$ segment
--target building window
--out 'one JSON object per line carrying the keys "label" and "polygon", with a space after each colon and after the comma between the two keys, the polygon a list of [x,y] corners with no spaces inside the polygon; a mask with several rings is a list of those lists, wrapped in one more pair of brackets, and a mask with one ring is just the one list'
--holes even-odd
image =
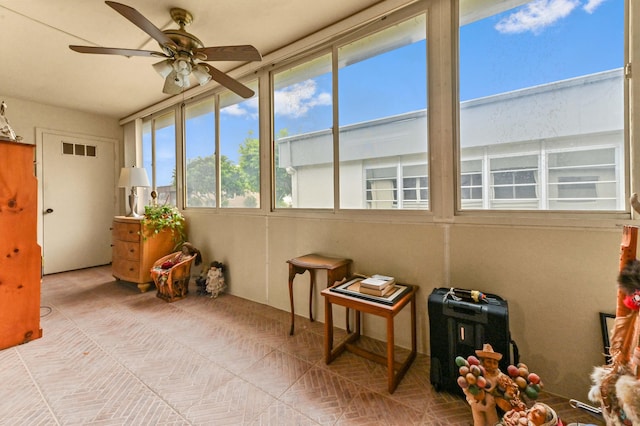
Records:
{"label": "building window", "polygon": [[536,198],[536,191],[535,170],[508,170],[503,171],[492,172],[494,199],[519,199]]}
{"label": "building window", "polygon": [[538,163],[539,155],[524,155],[520,156],[510,156],[494,158],[489,158],[490,176],[490,191],[491,197],[490,204],[493,208],[508,209],[530,209],[537,208],[539,203],[538,192]]}
{"label": "building window", "polygon": [[[175,112],[172,110],[156,116],[149,117],[143,121],[142,138],[142,151],[143,165],[152,180],[151,184],[157,195],[157,202],[161,204],[176,205],[176,131]],[[144,199],[149,199],[149,194],[144,194]]]}
{"label": "building window", "polygon": [[616,148],[601,148],[581,151],[553,152],[548,154],[549,171],[548,176],[548,196],[550,206],[556,209],[595,210],[615,210],[617,206],[617,184]]}
{"label": "building window", "polygon": [[[461,208],[548,210],[595,210],[618,211],[625,209],[624,138],[625,93],[623,75],[625,35],[624,0],[596,2],[565,2],[565,8],[554,8],[555,1],[513,1],[491,0],[484,2],[460,0],[459,16],[460,172],[458,179]],[[473,174],[482,170],[465,170],[464,164],[480,154],[486,158],[508,155],[511,161],[518,163],[532,152],[538,152],[535,164],[497,165],[494,158],[484,182],[490,182],[490,200],[481,203],[473,202]]]}
{"label": "building window", "polygon": [[461,204],[463,208],[473,208],[477,209],[482,208],[485,197],[483,184],[486,180],[483,175],[483,159],[470,159],[461,162],[461,171],[460,169],[461,183],[460,194]]}
{"label": "building window", "polygon": [[428,177],[426,174],[427,166],[425,164],[421,165],[404,166],[402,169],[402,208],[407,209],[428,209],[429,196]]}
{"label": "building window", "polygon": [[[388,167],[365,168],[365,190],[366,208],[371,209],[428,209],[428,178],[424,172],[428,168],[423,164],[418,165],[411,165]],[[401,186],[397,187],[400,181]]]}
{"label": "building window", "polygon": [[373,209],[377,209],[381,208],[386,209],[397,208],[398,203],[397,186],[398,179],[396,167],[366,169],[366,192],[367,208]]}

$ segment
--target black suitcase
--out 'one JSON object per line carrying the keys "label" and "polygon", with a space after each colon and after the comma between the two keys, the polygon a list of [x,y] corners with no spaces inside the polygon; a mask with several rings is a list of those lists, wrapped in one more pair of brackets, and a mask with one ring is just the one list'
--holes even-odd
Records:
{"label": "black suitcase", "polygon": [[435,288],[428,298],[428,310],[430,337],[430,380],[436,391],[445,390],[463,394],[457,383],[458,369],[455,363],[456,356],[476,355],[475,351],[482,348],[485,343],[490,343],[495,352],[500,352],[504,356],[499,363],[500,370],[506,373],[509,364],[517,364],[519,355],[516,344],[511,340],[509,328],[508,307],[507,301],[493,294],[484,294],[484,299],[473,300],[471,291],[462,289]]}

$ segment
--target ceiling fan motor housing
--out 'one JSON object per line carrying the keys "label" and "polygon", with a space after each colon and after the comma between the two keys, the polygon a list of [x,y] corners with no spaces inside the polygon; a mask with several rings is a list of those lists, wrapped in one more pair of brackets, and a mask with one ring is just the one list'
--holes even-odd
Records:
{"label": "ceiling fan motor housing", "polygon": [[[178,29],[167,29],[162,32],[175,43],[177,54],[185,53],[192,57],[194,57],[193,50],[204,46],[200,39],[185,30],[184,27],[187,26],[193,22],[193,17],[190,12],[180,8],[172,8],[170,12],[172,19],[181,27]],[[166,46],[160,46],[164,48]]]}

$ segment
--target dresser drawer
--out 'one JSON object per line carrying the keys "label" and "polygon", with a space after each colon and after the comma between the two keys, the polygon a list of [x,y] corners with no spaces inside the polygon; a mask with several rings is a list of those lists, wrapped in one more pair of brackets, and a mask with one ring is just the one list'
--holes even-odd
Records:
{"label": "dresser drawer", "polygon": [[121,240],[121,241],[138,242],[140,241],[140,223],[123,223],[115,222],[113,226],[112,236],[114,241]]}
{"label": "dresser drawer", "polygon": [[113,246],[113,257],[117,257],[122,258],[133,261],[139,262],[141,256],[140,249],[140,245],[138,242],[114,241]]}
{"label": "dresser drawer", "polygon": [[133,261],[118,257],[114,257],[112,261],[112,271],[113,275],[119,278],[127,281],[136,282],[139,280],[140,270],[140,263],[137,261]]}

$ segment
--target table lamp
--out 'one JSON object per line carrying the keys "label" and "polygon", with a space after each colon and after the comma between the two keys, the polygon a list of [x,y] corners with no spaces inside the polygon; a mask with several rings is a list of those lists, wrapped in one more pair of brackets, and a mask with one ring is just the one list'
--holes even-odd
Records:
{"label": "table lamp", "polygon": [[123,188],[130,187],[132,192],[129,195],[129,206],[131,211],[127,217],[142,217],[136,212],[137,202],[137,196],[136,187],[149,187],[150,185],[145,168],[131,167],[123,167],[120,174],[118,186]]}

